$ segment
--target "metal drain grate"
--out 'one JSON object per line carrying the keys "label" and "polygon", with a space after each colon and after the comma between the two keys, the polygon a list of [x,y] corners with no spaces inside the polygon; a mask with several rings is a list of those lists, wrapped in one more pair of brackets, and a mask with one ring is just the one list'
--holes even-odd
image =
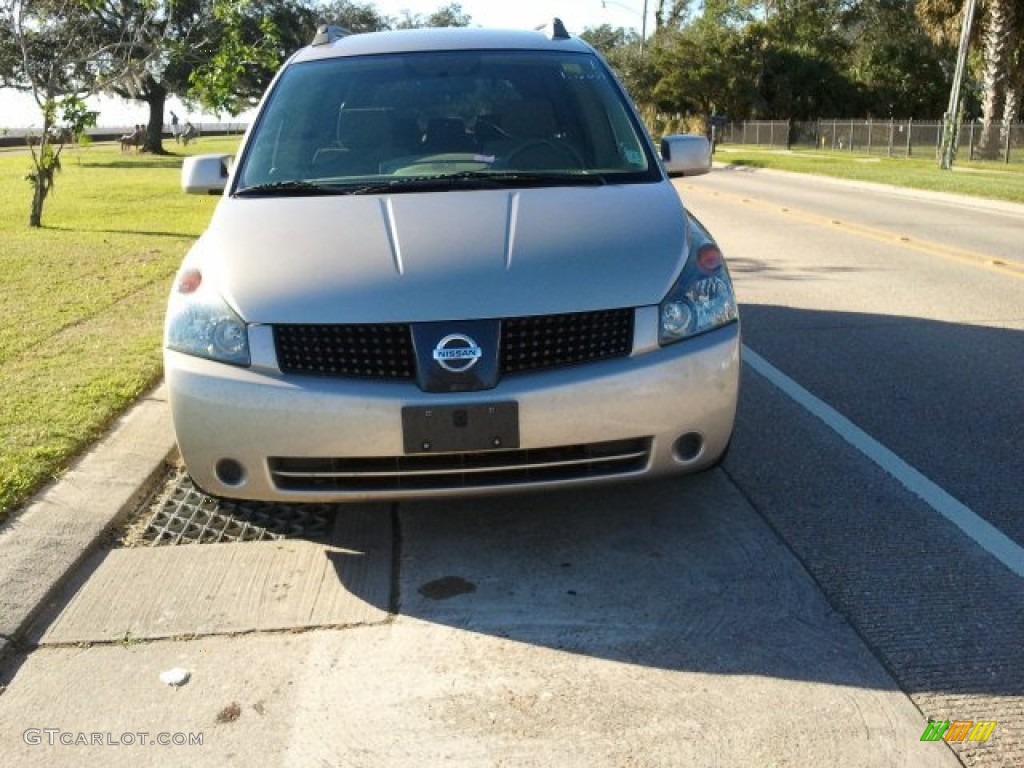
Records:
{"label": "metal drain grate", "polygon": [[188,475],[180,470],[174,470],[153,503],[130,527],[122,542],[126,547],[236,542],[301,538],[317,541],[327,541],[333,524],[336,507],[326,504],[280,504],[260,502],[231,501],[210,497],[195,487]]}

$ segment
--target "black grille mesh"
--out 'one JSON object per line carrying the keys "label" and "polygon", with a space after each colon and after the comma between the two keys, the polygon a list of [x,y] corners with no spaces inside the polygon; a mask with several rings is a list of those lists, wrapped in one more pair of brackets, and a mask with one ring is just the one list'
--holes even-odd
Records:
{"label": "black grille mesh", "polygon": [[[280,325],[273,327],[279,366],[283,372],[340,377],[355,377],[385,379],[410,379],[415,377],[415,358],[409,324],[361,324],[357,325]],[[501,342],[501,370],[503,374],[546,369],[629,355],[632,349],[634,317],[633,309],[611,310],[505,319],[502,323]]]}
{"label": "black grille mesh", "polygon": [[628,355],[632,349],[634,312],[630,309],[615,310],[507,319],[503,322],[501,371],[509,373],[558,367]]}
{"label": "black grille mesh", "polygon": [[413,348],[409,328],[407,324],[363,324],[359,325],[279,325],[274,327],[275,344],[280,368],[283,372],[311,374],[328,376],[391,379],[409,379],[415,376]]}

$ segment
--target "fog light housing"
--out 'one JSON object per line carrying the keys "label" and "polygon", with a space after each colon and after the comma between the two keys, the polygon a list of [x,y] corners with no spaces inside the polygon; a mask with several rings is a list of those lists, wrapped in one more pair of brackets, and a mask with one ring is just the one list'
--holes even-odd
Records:
{"label": "fog light housing", "polygon": [[685,463],[690,463],[699,457],[703,451],[704,447],[704,441],[703,436],[696,432],[688,432],[678,437],[673,444],[673,454],[678,462]]}
{"label": "fog light housing", "polygon": [[223,485],[235,487],[242,485],[245,481],[246,473],[243,465],[235,459],[225,458],[217,462],[214,469],[217,478]]}

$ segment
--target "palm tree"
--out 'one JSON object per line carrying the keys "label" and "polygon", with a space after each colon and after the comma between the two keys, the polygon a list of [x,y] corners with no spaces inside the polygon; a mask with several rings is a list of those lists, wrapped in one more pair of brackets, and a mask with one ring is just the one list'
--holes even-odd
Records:
{"label": "palm tree", "polygon": [[999,152],[1002,136],[996,129],[996,117],[1003,118],[1003,129],[1008,131],[1009,125],[1005,120],[1005,111],[1009,86],[1015,79],[1015,73],[1011,72],[1014,52],[1021,37],[1019,27],[1016,23],[1015,0],[987,0],[983,31],[984,76],[982,133],[978,149],[982,157],[995,158]]}
{"label": "palm tree", "polygon": [[1016,49],[1012,52],[1004,106],[1004,129],[1008,130],[1021,116],[1021,103],[1024,98],[1024,0],[1015,0]]}
{"label": "palm tree", "polygon": [[[984,156],[995,157],[1006,135],[997,133],[997,122],[1001,122],[1004,133],[1019,115],[1022,85],[1024,81],[1024,56],[1021,51],[1024,41],[1024,0],[982,0],[979,6],[980,19],[970,43],[981,46],[983,55],[982,82],[983,99],[982,134],[978,150]],[[923,25],[935,40],[954,41],[962,23],[962,9],[967,5],[959,0],[919,0],[916,10]]]}

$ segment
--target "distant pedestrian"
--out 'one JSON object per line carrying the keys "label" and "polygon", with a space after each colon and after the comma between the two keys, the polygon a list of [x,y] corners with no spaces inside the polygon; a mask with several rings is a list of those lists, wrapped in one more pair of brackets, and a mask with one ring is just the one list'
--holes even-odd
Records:
{"label": "distant pedestrian", "polygon": [[120,137],[120,147],[122,152],[129,151],[133,146],[138,153],[143,147],[145,137],[145,130],[143,125],[138,124],[133,126],[132,131]]}
{"label": "distant pedestrian", "polygon": [[177,144],[179,142],[180,134],[179,117],[172,111],[170,111],[171,121],[171,131],[175,141]]}

